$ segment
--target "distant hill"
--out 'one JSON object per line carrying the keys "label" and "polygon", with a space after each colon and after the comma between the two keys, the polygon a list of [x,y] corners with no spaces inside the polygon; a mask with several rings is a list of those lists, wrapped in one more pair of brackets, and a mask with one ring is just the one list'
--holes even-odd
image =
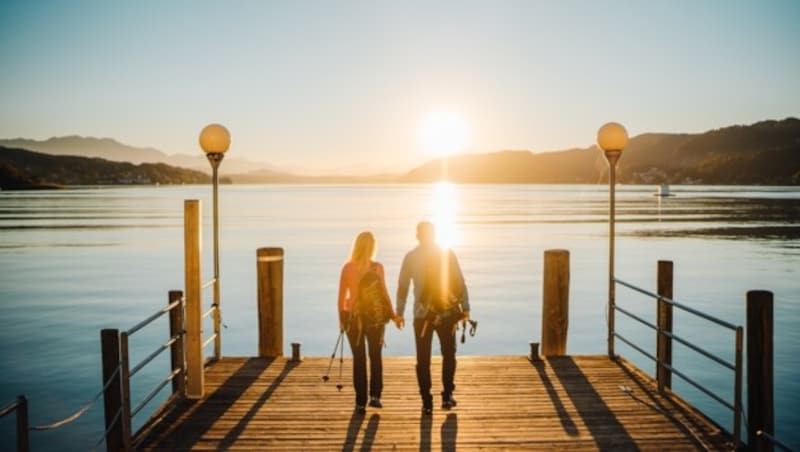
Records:
{"label": "distant hill", "polygon": [[146,163],[136,164],[124,162],[114,162],[103,159],[71,156],[55,156],[22,149],[0,147],[0,186],[3,190],[16,189],[47,188],[72,185],[161,184],[193,184],[210,182],[210,176],[198,171],[174,167],[161,163]]}
{"label": "distant hill", "polygon": [[[770,120],[753,124],[727,127],[696,134],[645,133],[632,138],[618,164],[618,179],[621,183],[642,184],[725,184],[800,185],[800,119],[788,118],[780,121]],[[608,166],[600,149],[593,147],[536,153],[526,150],[510,150],[480,154],[467,154],[448,157],[445,163],[440,159],[432,160],[403,174],[381,174],[361,176],[341,175],[308,176],[279,171],[262,164],[234,158],[226,158],[224,165],[225,173],[235,183],[426,183],[438,181],[444,177],[455,183],[603,183],[607,181]],[[150,162],[169,162],[173,165],[209,172],[209,166],[205,156],[169,155],[152,148],[136,148],[119,143],[112,139],[85,138],[72,136],[39,141],[29,140],[0,140],[0,146],[15,142],[15,147],[56,154],[101,156],[109,160],[127,160],[135,163]],[[24,171],[14,177],[25,177]],[[442,165],[446,163],[446,176]],[[5,173],[15,170],[6,168]]]}
{"label": "distant hill", "polygon": [[[618,164],[618,179],[621,183],[720,184],[800,185],[800,120],[795,117],[779,121],[765,121],[746,126],[735,126],[718,129],[699,134],[663,134],[647,133],[632,138]],[[441,180],[445,166],[447,180],[458,183],[596,183],[606,181],[608,168],[605,158],[596,146],[587,148],[543,153],[534,153],[527,151],[505,151],[481,154],[450,156],[445,163],[440,159],[431,161],[397,178],[397,182],[418,183]]]}
{"label": "distant hill", "polygon": [[[177,154],[168,154],[163,151],[149,147],[145,148],[135,147],[121,143],[111,138],[101,138],[74,136],[56,137],[41,141],[21,138],[15,139],[0,139],[0,147],[25,149],[52,155],[64,155],[88,157],[97,157],[112,161],[136,163],[161,163],[211,173],[209,162],[198,147],[197,155]],[[236,173],[247,172],[260,169],[273,169],[269,165],[241,158],[226,156],[225,163],[225,173]]]}

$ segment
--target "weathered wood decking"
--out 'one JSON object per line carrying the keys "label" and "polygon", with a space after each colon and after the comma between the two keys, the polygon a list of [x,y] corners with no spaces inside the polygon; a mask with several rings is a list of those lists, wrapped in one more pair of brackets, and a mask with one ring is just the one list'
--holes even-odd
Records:
{"label": "weathered wood decking", "polygon": [[[421,416],[413,357],[384,357],[384,409],[368,408],[366,415],[354,415],[350,359],[344,360],[343,390],[338,393],[338,357],[331,371],[331,381],[322,383],[330,358],[306,358],[298,364],[285,359],[226,358],[206,368],[206,398],[196,401],[182,400],[153,424],[152,430],[139,447],[145,450],[279,450],[380,450],[551,449],[666,450],[724,449],[731,438],[709,419],[676,398],[671,400],[657,393],[653,381],[624,360],[616,362],[604,356],[582,356],[554,358],[534,363],[521,356],[459,356],[456,379],[458,407],[451,411],[440,410],[436,391],[434,416]],[[440,360],[435,358],[432,369],[435,392],[440,385]]]}

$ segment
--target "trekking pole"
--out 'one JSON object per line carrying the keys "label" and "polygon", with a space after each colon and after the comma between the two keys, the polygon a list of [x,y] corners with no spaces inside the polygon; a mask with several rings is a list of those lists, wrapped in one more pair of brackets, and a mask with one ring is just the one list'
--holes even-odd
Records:
{"label": "trekking pole", "polygon": [[326,373],[322,376],[322,380],[326,383],[329,379],[329,376],[336,353],[343,336],[343,330],[340,329],[340,333],[335,344],[328,367]]}
{"label": "trekking pole", "polygon": [[470,319],[470,320],[462,320],[462,326],[461,343],[465,343],[466,337],[467,326],[467,322],[469,322],[470,328],[469,333],[470,337],[474,337],[476,333],[478,322],[475,320]]}
{"label": "trekking pole", "polygon": [[342,388],[343,390],[342,377],[343,360],[343,356],[344,340],[340,341],[340,358],[339,363],[340,361],[339,370],[339,382],[336,387],[337,387],[337,390],[341,392]]}

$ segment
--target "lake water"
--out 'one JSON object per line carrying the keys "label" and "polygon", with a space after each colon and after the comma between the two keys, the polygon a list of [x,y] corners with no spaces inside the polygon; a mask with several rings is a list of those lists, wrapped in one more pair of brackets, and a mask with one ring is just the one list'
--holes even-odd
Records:
{"label": "lake water", "polygon": [[[358,231],[373,230],[379,242],[378,258],[386,267],[389,289],[393,293],[402,256],[415,245],[415,223],[431,218],[459,256],[470,291],[473,317],[479,321],[478,333],[458,349],[461,354],[528,354],[530,341],[540,341],[543,254],[546,249],[567,248],[571,261],[569,354],[606,354],[608,227],[607,187],[555,185],[462,186],[433,185],[305,186],[221,186],[220,193],[221,300],[223,320],[223,355],[257,355],[256,284],[256,248],[277,245],[285,249],[285,344],[301,342],[304,355],[329,356],[337,336],[336,295],[340,268]],[[212,278],[211,188],[207,186],[169,187],[95,188],[29,192],[0,192],[0,302],[5,317],[0,333],[0,405],[27,394],[32,425],[49,423],[75,412],[101,389],[99,330],[103,328],[128,329],[167,303],[167,291],[183,287],[183,199],[201,199],[203,207],[203,275]],[[674,299],[735,324],[745,325],[745,291],[764,288],[775,293],[775,388],[777,437],[800,449],[800,413],[794,408],[800,400],[800,256],[800,189],[772,187],[671,187],[675,197],[658,198],[652,186],[618,187],[616,277],[654,291],[657,260],[674,261]],[[57,430],[32,433],[33,450],[88,450],[103,434],[102,400],[76,422]],[[733,373],[675,343],[674,366],[732,402]],[[674,332],[733,362],[734,333],[676,311]],[[165,317],[131,337],[132,365],[141,360],[166,339]],[[729,430],[732,417],[726,409],[673,376],[675,390]],[[169,372],[166,354],[132,378],[134,407]],[[617,304],[654,320],[655,301],[618,287]],[[617,331],[653,352],[654,332],[617,315]],[[413,335],[391,328],[387,332],[386,355],[413,355]],[[654,363],[618,341],[616,351],[652,374]],[[13,415],[0,420],[0,450],[11,450],[14,424]],[[133,419],[136,428],[163,398],[162,394]],[[212,293],[206,290],[204,302],[207,307]]]}

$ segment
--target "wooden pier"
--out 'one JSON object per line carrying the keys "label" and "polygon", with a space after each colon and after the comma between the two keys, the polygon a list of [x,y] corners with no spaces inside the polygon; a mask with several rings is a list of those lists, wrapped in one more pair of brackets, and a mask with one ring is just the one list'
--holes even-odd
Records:
{"label": "wooden pier", "polygon": [[[551,450],[555,449],[606,450],[725,450],[733,443],[728,433],[673,394],[670,398],[659,392],[654,381],[623,359],[614,361],[605,356],[566,356],[533,361],[523,356],[459,356],[456,378],[458,406],[449,412],[435,407],[433,416],[422,416],[412,357],[385,357],[383,409],[368,407],[366,415],[355,414],[350,359],[345,359],[341,392],[337,391],[338,357],[331,373],[331,381],[322,381],[331,358],[307,358],[297,363],[285,358],[224,358],[207,366],[205,374],[205,396],[200,400],[181,399],[142,428],[136,441],[142,450],[446,450],[497,449]],[[439,381],[440,358],[432,362],[434,391]]]}
{"label": "wooden pier", "polygon": [[[614,277],[609,283],[656,301],[654,323],[622,307],[609,303],[608,354],[600,356],[567,356],[569,302],[569,253],[565,250],[545,251],[541,343],[531,343],[531,356],[458,356],[455,396],[459,405],[453,410],[434,409],[433,415],[423,415],[416,381],[414,357],[384,357],[383,409],[368,408],[366,414],[355,414],[351,359],[345,359],[340,380],[338,362],[334,362],[330,381],[322,381],[331,363],[331,357],[300,358],[299,344],[292,344],[293,359],[283,357],[283,250],[277,247],[257,249],[259,342],[259,357],[221,357],[220,305],[213,303],[203,315],[201,292],[219,279],[201,285],[200,266],[199,202],[187,200],[185,212],[185,292],[170,291],[166,307],[126,331],[106,330],[102,332],[107,450],[467,450],[478,449],[563,450],[730,450],[742,448],[744,329],[672,299],[672,262],[659,262],[657,294]],[[772,293],[764,291],[747,292],[747,379],[747,445],[754,450],[770,450],[775,443],[772,392]],[[729,362],[673,333],[672,308],[688,312],[730,332],[734,362]],[[734,385],[733,395],[721,395],[693,380],[685,371],[673,368],[671,357],[673,339],[730,372]],[[671,381],[673,373],[732,411],[733,421],[729,429],[722,428],[672,391]],[[169,340],[141,362],[132,367],[129,354],[129,337],[167,312],[170,318]],[[130,399],[130,378],[166,348],[171,350],[171,368],[166,378],[134,408]],[[655,356],[613,328],[612,313],[619,313],[653,329],[657,342]],[[653,378],[612,350],[616,339],[657,363]],[[171,381],[173,394],[147,419],[137,433],[132,431],[132,419]],[[441,360],[435,357],[432,364],[434,398],[439,387]],[[209,338],[203,337],[202,320],[214,313],[214,330]],[[203,348],[214,342],[214,354],[206,359]]]}

